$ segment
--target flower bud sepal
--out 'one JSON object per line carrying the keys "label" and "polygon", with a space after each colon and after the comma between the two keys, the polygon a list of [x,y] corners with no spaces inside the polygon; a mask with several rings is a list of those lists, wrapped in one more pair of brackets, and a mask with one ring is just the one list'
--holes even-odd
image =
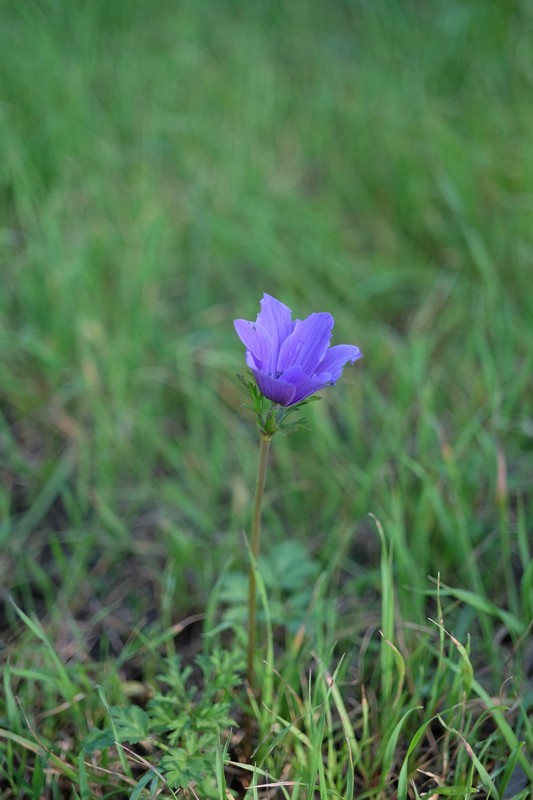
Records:
{"label": "flower bud sepal", "polygon": [[322,399],[315,395],[306,398],[300,402],[290,406],[283,406],[270,400],[262,394],[254,380],[250,380],[241,375],[237,375],[249,393],[251,404],[245,403],[244,407],[256,415],[257,423],[262,435],[269,438],[279,431],[286,433],[292,432],[298,429],[307,427],[307,419],[303,417],[292,422],[286,422],[288,417],[309,403]]}

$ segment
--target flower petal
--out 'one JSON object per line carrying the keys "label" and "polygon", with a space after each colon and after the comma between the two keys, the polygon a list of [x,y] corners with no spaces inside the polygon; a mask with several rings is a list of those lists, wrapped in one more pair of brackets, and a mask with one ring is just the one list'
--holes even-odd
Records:
{"label": "flower petal", "polygon": [[234,326],[239,337],[253,356],[258,367],[270,371],[269,365],[274,347],[272,339],[268,331],[256,322],[252,322],[240,319],[234,321]]}
{"label": "flower petal", "polygon": [[343,368],[346,363],[355,361],[363,356],[358,347],[350,345],[336,345],[328,350],[325,356],[318,366],[316,372],[321,373],[326,372],[331,374],[332,378],[332,382],[336,382],[340,378]]}
{"label": "flower petal", "polygon": [[263,395],[274,402],[286,407],[291,404],[296,390],[295,385],[289,383],[279,378],[274,378],[256,369],[252,370],[258,386]]}
{"label": "flower petal", "polygon": [[271,296],[265,293],[261,301],[261,310],[257,318],[257,323],[267,330],[271,337],[275,345],[277,345],[276,360],[280,345],[290,334],[294,328],[295,324],[292,319],[292,311],[285,305]]}
{"label": "flower petal", "polygon": [[312,375],[325,355],[328,347],[334,322],[333,317],[328,313],[314,313],[304,320],[297,320],[293,331],[283,343],[280,349],[277,365],[277,372],[281,373],[293,366],[301,366],[305,373]]}
{"label": "flower petal", "polygon": [[245,350],[245,358],[246,364],[251,370],[256,369],[261,369],[261,363],[249,350]]}
{"label": "flower petal", "polygon": [[306,374],[301,366],[293,366],[283,373],[281,377],[283,381],[292,384],[295,389],[294,394],[291,400],[287,405],[293,405],[332,383],[331,376],[327,373],[310,376]]}

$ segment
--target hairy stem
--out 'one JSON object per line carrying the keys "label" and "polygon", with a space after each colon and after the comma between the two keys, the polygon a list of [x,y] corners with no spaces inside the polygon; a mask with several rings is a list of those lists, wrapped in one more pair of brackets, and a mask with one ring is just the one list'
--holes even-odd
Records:
{"label": "hairy stem", "polygon": [[256,645],[256,571],[260,548],[261,516],[262,501],[264,492],[270,443],[272,437],[262,433],[261,436],[258,467],[251,529],[251,539],[250,543],[251,553],[251,560],[249,570],[248,632],[247,677],[251,691],[255,693],[254,678],[254,660]]}

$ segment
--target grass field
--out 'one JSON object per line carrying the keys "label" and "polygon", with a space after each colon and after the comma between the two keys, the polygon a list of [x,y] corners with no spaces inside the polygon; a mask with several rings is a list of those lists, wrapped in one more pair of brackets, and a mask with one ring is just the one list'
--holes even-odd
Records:
{"label": "grass field", "polygon": [[[2,270],[0,301],[0,576],[3,604],[0,614],[0,797],[10,800],[173,797],[291,799],[456,797],[524,800],[533,796],[533,174],[533,9],[526,0],[462,0],[204,1],[8,0],[0,6],[0,247]],[[300,317],[327,310],[335,317],[334,343],[356,343],[365,355],[309,409],[309,429],[274,438],[264,513],[257,664],[261,694],[256,701],[245,690],[247,548],[259,435],[236,374],[246,367],[232,319],[254,319],[263,291],[277,296]]]}

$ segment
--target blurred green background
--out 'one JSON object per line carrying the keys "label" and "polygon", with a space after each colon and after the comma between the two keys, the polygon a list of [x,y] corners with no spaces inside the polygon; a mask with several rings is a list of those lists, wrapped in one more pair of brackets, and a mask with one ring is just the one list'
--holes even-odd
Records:
{"label": "blurred green background", "polygon": [[3,2],[0,12],[1,249],[0,358],[3,582],[27,610],[94,619],[102,607],[123,609],[125,627],[166,610],[167,620],[204,606],[210,588],[226,561],[247,562],[241,532],[247,527],[258,436],[236,373],[244,369],[243,349],[233,330],[234,317],[255,318],[264,290],[290,305],[297,317],[328,310],[335,316],[334,343],[357,343],[365,355],[309,412],[311,430],[276,438],[269,481],[264,550],[289,537],[302,543],[324,563],[343,550],[341,583],[351,601],[376,587],[379,541],[367,513],[376,513],[394,543],[399,592],[408,598],[413,619],[423,618],[428,573],[476,591],[514,609],[533,601],[518,585],[527,564],[533,439],[533,219],[532,4],[486,0],[283,2],[279,0],[27,2]]}

